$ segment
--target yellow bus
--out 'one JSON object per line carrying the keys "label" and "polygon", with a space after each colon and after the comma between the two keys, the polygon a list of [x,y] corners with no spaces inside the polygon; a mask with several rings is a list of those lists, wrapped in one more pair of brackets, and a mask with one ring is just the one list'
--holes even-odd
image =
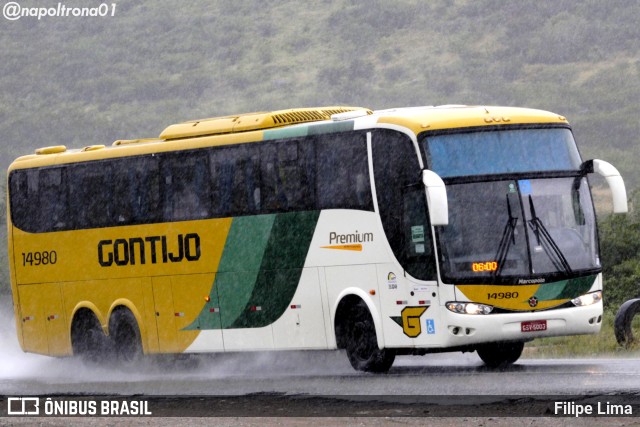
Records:
{"label": "yellow bus", "polygon": [[8,237],[11,283],[18,336],[24,351],[56,356],[112,357],[124,361],[137,360],[144,354],[319,349],[343,349],[356,370],[385,372],[397,356],[450,351],[476,351],[489,367],[515,363],[526,342],[538,337],[598,333],[602,319],[602,283],[595,215],[587,175],[594,172],[604,175],[612,191],[614,212],[627,211],[625,186],[616,168],[599,159],[582,162],[566,118],[550,112],[509,107],[439,106],[374,111],[355,107],[309,108],[237,115],[169,125],[158,138],[116,141],[110,146],[94,145],[72,150],[62,145],[41,148],[12,162],[8,174]]}

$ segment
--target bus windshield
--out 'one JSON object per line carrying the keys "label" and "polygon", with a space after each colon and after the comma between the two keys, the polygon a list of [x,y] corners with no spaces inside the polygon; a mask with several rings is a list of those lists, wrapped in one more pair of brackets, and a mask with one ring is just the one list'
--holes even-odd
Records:
{"label": "bus windshield", "polygon": [[567,170],[578,170],[581,163],[580,157],[570,130],[566,128],[543,128],[541,129],[512,129],[446,134],[431,136],[426,139],[427,157],[430,169],[443,178],[478,175]]}
{"label": "bus windshield", "polygon": [[446,283],[514,282],[519,283],[544,282],[548,278],[561,279],[600,270],[596,233],[595,217],[587,180],[579,171],[580,159],[568,129],[553,128],[549,129],[527,129],[432,136],[423,140],[430,168],[446,179],[449,208],[449,225],[437,228],[437,233],[442,277]]}

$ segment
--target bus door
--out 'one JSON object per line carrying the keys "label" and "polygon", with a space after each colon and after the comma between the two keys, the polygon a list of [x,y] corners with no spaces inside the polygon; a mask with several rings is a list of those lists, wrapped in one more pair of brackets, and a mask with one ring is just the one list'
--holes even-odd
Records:
{"label": "bus door", "polygon": [[397,264],[378,265],[378,281],[380,285],[383,316],[394,321],[384,323],[384,332],[387,345],[410,346],[416,344],[414,339],[420,338],[421,345],[425,341],[433,341],[438,326],[437,309],[438,304],[436,275],[433,242],[431,234],[431,228],[428,218],[424,187],[420,184],[407,186],[402,189],[402,198],[398,218],[400,222],[399,233],[394,237],[395,253],[402,267],[398,268]]}

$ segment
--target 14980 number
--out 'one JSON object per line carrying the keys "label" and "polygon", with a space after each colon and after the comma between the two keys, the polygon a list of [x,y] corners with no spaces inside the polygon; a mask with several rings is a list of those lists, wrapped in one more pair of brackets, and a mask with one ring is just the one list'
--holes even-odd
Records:
{"label": "14980 number", "polygon": [[57,260],[57,255],[56,251],[52,250],[53,251],[41,251],[22,253],[23,266],[32,266],[49,265],[56,264]]}
{"label": "14980 number", "polygon": [[495,299],[509,299],[518,298],[519,295],[518,292],[501,292],[497,293],[489,293],[487,294],[487,298],[488,300]]}

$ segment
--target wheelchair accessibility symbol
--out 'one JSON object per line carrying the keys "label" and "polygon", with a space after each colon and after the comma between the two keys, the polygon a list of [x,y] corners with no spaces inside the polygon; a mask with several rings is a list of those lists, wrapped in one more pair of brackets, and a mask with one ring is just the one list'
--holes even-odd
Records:
{"label": "wheelchair accessibility symbol", "polygon": [[426,322],[427,334],[435,334],[435,324],[433,319],[426,319]]}

